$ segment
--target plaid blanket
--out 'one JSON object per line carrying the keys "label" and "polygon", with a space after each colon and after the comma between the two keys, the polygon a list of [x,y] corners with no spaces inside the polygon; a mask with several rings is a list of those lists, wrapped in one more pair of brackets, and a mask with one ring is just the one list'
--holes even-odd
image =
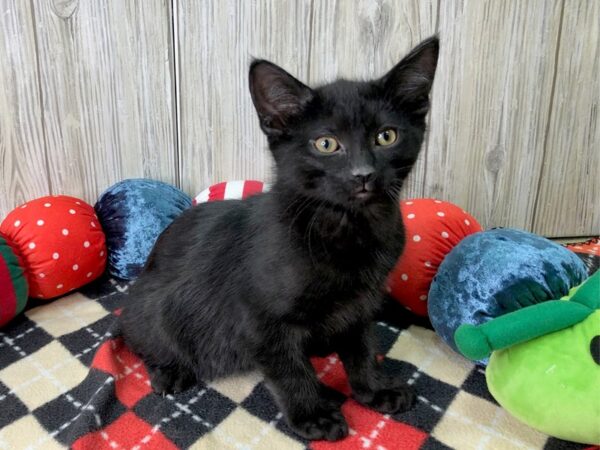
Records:
{"label": "plaid blanket", "polygon": [[[161,449],[183,448],[206,449],[334,449],[493,449],[522,448],[577,449],[586,447],[550,438],[515,420],[493,400],[487,390],[483,371],[447,348],[423,320],[412,317],[392,301],[387,305],[377,324],[380,351],[387,369],[401,375],[418,393],[418,403],[412,411],[391,416],[378,414],[348,399],[342,407],[350,428],[350,436],[337,443],[304,441],[291,433],[258,374],[230,378],[198,386],[181,394],[161,396],[152,393],[144,364],[126,348],[118,335],[116,316],[127,298],[129,284],[105,278],[72,295],[47,304],[34,306],[0,333],[0,449],[51,449],[67,447],[78,449]],[[314,358],[313,363],[321,381],[347,395],[349,390],[342,365],[334,354],[326,358]]]}

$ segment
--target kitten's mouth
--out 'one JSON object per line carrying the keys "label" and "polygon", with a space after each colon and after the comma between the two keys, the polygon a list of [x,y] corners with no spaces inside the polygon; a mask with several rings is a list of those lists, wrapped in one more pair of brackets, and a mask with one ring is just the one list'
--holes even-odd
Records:
{"label": "kitten's mouth", "polygon": [[358,189],[353,193],[353,197],[358,200],[363,201],[370,199],[374,195],[374,191],[370,190],[367,190],[365,187]]}

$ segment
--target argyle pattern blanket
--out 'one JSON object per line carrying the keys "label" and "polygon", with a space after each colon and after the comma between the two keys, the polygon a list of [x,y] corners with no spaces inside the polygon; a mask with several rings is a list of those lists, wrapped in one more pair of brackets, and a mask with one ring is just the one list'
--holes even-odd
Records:
{"label": "argyle pattern blanket", "polygon": [[[361,406],[349,398],[342,407],[350,428],[350,436],[337,443],[303,441],[289,430],[259,374],[240,376],[200,385],[181,394],[161,396],[152,393],[143,363],[127,349],[118,335],[117,316],[127,297],[128,283],[104,278],[76,293],[53,302],[33,307],[0,332],[0,449],[54,449],[68,447],[76,449],[168,449],[181,448],[204,449],[407,449],[581,449],[587,447],[547,437],[514,419],[493,400],[487,390],[483,370],[449,350],[423,320],[414,317],[392,302],[387,305],[376,325],[383,362],[387,369],[402,376],[417,392],[418,402],[412,411],[395,415],[382,415]],[[326,358],[315,358],[312,363],[322,382],[348,395],[349,389],[342,365],[334,354]]]}

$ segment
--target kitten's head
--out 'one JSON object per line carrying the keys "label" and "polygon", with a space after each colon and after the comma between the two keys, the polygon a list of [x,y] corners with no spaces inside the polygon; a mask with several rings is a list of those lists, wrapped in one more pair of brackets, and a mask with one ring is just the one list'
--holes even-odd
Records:
{"label": "kitten's head", "polygon": [[439,45],[437,37],[433,37],[423,42],[382,78],[368,82],[339,80],[315,89],[311,89],[274,64],[263,60],[253,61],[250,70],[250,92],[259,117],[261,127],[267,136],[277,167],[277,187],[343,207],[360,209],[371,204],[392,201],[416,160],[421,146],[425,129],[425,117],[429,108],[429,94],[434,77],[437,62]]}

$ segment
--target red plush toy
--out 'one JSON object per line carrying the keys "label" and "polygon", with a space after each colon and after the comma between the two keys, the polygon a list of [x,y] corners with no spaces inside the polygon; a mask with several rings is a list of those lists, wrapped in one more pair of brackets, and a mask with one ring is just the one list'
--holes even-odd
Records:
{"label": "red plush toy", "polygon": [[387,291],[404,306],[415,313],[423,316],[427,316],[427,297],[432,280],[445,256],[465,237],[482,229],[478,222],[470,215],[454,204],[433,199],[413,199],[400,202],[400,207],[406,230],[406,246],[403,254],[388,279]]}
{"label": "red plush toy", "polygon": [[25,203],[8,214],[0,226],[0,231],[22,264],[29,287],[29,296],[44,299],[54,298],[76,289],[98,277],[104,270],[107,258],[104,235],[93,208],[82,200],[66,196],[47,196]]}

